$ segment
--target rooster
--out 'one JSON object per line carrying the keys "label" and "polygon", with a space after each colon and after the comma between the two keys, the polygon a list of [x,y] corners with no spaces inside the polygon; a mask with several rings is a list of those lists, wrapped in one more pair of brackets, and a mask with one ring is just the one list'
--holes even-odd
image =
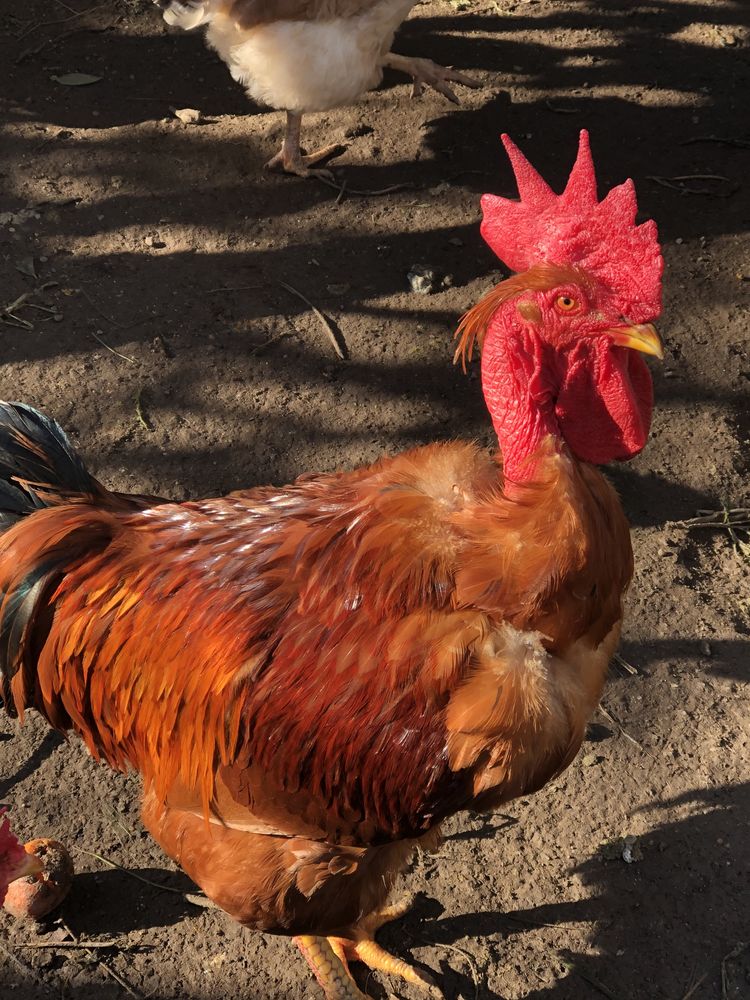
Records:
{"label": "rooster", "polygon": [[250,99],[286,111],[286,130],[281,149],[266,165],[267,169],[278,168],[295,175],[331,177],[329,170],[316,166],[343,151],[336,143],[305,156],[300,149],[301,115],[351,103],[381,82],[384,67],[392,67],[414,77],[413,96],[419,96],[425,83],[458,104],[451,82],[474,88],[479,84],[459,72],[439,66],[429,60],[402,56],[389,51],[396,31],[417,0],[154,0],[162,10],[166,23],[189,30],[206,25],[206,41],[226,63],[234,79],[245,87]]}
{"label": "rooster", "polygon": [[350,472],[304,477],[286,488],[265,487],[195,502],[162,504],[110,494],[89,473],[59,426],[26,405],[5,403],[0,411],[0,499],[6,532],[0,538],[0,661],[5,706],[20,713],[33,706],[57,729],[78,731],[94,756],[119,769],[138,768],[144,779],[143,819],[153,836],[214,901],[244,926],[294,936],[329,1000],[363,998],[347,966],[353,959],[399,975],[441,997],[437,984],[376,944],[376,929],[405,911],[387,896],[416,849],[436,846],[442,819],[463,810],[488,810],[540,788],[575,758],[622,626],[622,599],[634,569],[628,526],[618,499],[595,465],[630,458],[646,443],[652,411],[652,385],[642,354],[663,354],[652,322],[660,310],[662,260],[653,221],[635,225],[636,196],[629,180],[599,202],[586,132],[564,193],[558,197],[505,136],[522,200],[484,196],[482,233],[496,254],[518,273],[497,286],[461,320],[457,357],[468,359],[476,341],[482,345],[482,387],[500,448],[493,456],[471,442],[434,443]]}

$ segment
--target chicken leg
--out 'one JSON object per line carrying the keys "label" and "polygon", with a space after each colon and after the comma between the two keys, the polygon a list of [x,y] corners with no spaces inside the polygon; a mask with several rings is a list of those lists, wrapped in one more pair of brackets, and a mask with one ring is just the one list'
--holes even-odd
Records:
{"label": "chicken leg", "polygon": [[398,70],[412,76],[413,80],[412,97],[420,97],[426,84],[445,96],[453,103],[458,104],[459,100],[453,89],[449,85],[449,81],[454,82],[473,89],[479,88],[481,84],[469,77],[450,68],[443,67],[427,59],[403,56],[389,51],[383,61],[383,66]]}
{"label": "chicken leg", "polygon": [[280,167],[284,172],[303,177],[321,177],[329,180],[334,179],[331,171],[321,168],[315,169],[316,165],[341,154],[347,148],[339,144],[332,144],[308,155],[303,154],[300,147],[300,138],[302,115],[298,113],[287,111],[286,130],[281,149],[265,166],[265,170],[273,170]]}
{"label": "chicken leg", "polygon": [[408,898],[372,914],[362,920],[349,937],[328,937],[299,936],[295,940],[312,969],[328,1000],[369,1000],[355,984],[348,967],[349,961],[361,961],[371,969],[385,972],[397,976],[419,987],[436,1000],[443,1000],[444,995],[429,975],[415,969],[407,963],[386,951],[375,940],[376,931],[386,923],[401,918],[411,906],[412,900]]}

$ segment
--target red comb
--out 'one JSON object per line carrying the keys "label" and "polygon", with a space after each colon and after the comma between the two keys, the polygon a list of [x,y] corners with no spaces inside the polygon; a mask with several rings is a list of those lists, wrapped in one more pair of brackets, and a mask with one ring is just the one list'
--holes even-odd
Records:
{"label": "red comb", "polygon": [[481,199],[483,213],[482,236],[499,258],[513,271],[522,272],[541,263],[581,267],[610,287],[621,314],[632,322],[645,322],[658,316],[661,310],[661,279],[663,264],[655,223],[651,220],[639,225],[635,224],[637,205],[633,182],[629,180],[611,190],[601,202],[597,201],[596,180],[587,131],[581,130],[578,154],[563,194],[557,196],[508,136],[501,137],[511,162],[519,191],[520,202],[488,194]]}

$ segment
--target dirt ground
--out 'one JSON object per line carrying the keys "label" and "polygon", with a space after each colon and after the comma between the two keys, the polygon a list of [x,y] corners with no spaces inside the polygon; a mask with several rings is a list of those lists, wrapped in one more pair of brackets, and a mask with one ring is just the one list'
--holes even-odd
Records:
{"label": "dirt ground", "polygon": [[[434,92],[412,102],[406,80],[394,74],[356,106],[308,118],[303,137],[309,148],[339,139],[350,146],[335,168],[345,195],[320,183],[261,173],[281,138],[283,115],[252,106],[199,36],[169,32],[148,0],[27,0],[1,2],[0,307],[50,282],[0,323],[0,397],[30,401],[62,421],[100,478],[112,486],[182,499],[361,463],[412,445],[453,436],[491,440],[475,371],[467,379],[451,365],[451,338],[458,316],[502,275],[478,231],[480,192],[515,193],[497,135],[508,130],[552,183],[561,184],[573,160],[578,128],[588,126],[603,189],[633,176],[643,212],[658,221],[666,255],[665,363],[654,367],[657,407],[651,443],[635,462],[610,470],[633,526],[637,568],[621,653],[633,670],[616,666],[582,753],[566,774],[537,795],[489,818],[457,817],[439,856],[419,861],[406,881],[420,895],[412,914],[381,935],[386,945],[440,973],[448,1000],[740,1000],[750,993],[750,795],[750,556],[722,529],[689,529],[678,523],[704,509],[749,506],[750,171],[748,5],[740,0],[458,0],[421,3],[399,35],[396,49],[457,66],[483,83],[455,108]],[[0,914],[0,989],[15,1000],[109,1000],[130,995],[165,1000],[299,1000],[320,995],[299,953],[285,940],[244,931],[219,912],[197,908],[173,891],[187,884],[146,835],[138,819],[139,783],[96,766],[74,740],[67,746],[34,716],[22,730],[0,721],[0,800],[11,803],[19,832],[60,837],[71,849],[79,872],[61,917],[83,941],[114,941],[112,951],[29,947],[65,938],[55,918],[37,929]],[[449,277],[445,288],[428,297],[411,292],[406,275],[418,263]],[[339,361],[317,317],[284,281],[331,317],[349,357]],[[392,981],[363,975],[361,983],[375,998],[418,996]],[[173,116],[172,108],[199,108],[205,123],[187,126]],[[54,78],[74,72],[102,77],[89,86],[67,86]]]}

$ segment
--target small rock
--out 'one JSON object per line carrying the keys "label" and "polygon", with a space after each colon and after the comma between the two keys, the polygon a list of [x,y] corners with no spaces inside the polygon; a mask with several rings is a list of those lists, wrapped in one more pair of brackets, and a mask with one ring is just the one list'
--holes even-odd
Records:
{"label": "small rock", "polygon": [[643,855],[637,842],[637,838],[631,835],[623,838],[622,858],[627,864],[631,864],[642,859]]}
{"label": "small rock", "polygon": [[453,285],[453,276],[449,274],[442,275],[432,267],[414,264],[407,274],[407,279],[413,292],[421,295],[433,294]]}
{"label": "small rock", "polygon": [[433,293],[438,290],[439,284],[439,280],[435,271],[430,268],[414,265],[407,274],[407,279],[412,291],[417,294],[427,295]]}
{"label": "small rock", "polygon": [[175,117],[185,124],[197,124],[201,122],[202,118],[202,113],[199,109],[186,108],[182,109],[175,109],[174,112]]}
{"label": "small rock", "polygon": [[601,756],[594,753],[589,753],[584,755],[581,761],[582,765],[586,767],[590,767],[602,762],[604,758]]}
{"label": "small rock", "polygon": [[339,296],[337,295],[342,295],[349,291],[351,287],[350,284],[328,284],[326,287],[329,294]]}
{"label": "small rock", "polygon": [[453,237],[448,240],[449,244],[456,247],[463,247],[464,245],[463,241],[457,237]]}
{"label": "small rock", "polygon": [[709,642],[705,640],[702,640],[699,645],[700,651],[703,656],[710,657],[712,656],[712,648]]}

